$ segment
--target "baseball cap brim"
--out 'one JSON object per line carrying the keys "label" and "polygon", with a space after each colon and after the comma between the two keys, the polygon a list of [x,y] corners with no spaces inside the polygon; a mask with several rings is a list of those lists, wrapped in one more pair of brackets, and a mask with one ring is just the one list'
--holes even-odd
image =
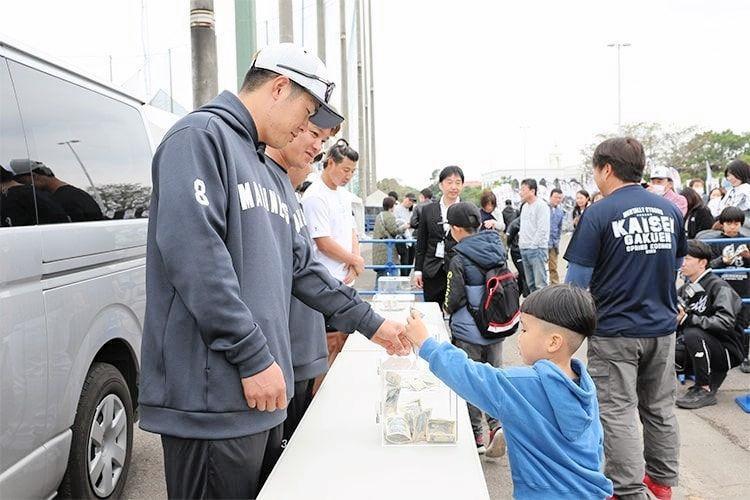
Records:
{"label": "baseball cap brim", "polygon": [[337,112],[332,106],[325,102],[317,101],[321,104],[315,114],[310,117],[310,122],[322,129],[330,129],[339,125],[344,121],[344,117]]}

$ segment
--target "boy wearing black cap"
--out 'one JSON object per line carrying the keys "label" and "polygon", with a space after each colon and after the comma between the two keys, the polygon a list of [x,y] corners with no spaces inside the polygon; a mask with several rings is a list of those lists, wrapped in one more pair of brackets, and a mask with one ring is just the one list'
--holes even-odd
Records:
{"label": "boy wearing black cap", "polygon": [[[454,248],[455,254],[450,263],[447,278],[447,286],[444,308],[450,316],[450,325],[453,344],[466,352],[469,358],[475,361],[488,363],[494,367],[502,367],[502,338],[489,339],[482,336],[468,307],[479,308],[485,285],[485,271],[506,265],[506,253],[499,235],[496,231],[478,231],[481,223],[481,215],[478,208],[471,203],[460,202],[448,207],[447,220],[451,227],[451,235],[457,243]],[[487,421],[490,432],[490,449],[485,449],[482,428],[482,410],[468,403],[469,413],[478,453],[496,457],[504,454],[505,447],[502,432],[496,419],[487,414]]]}

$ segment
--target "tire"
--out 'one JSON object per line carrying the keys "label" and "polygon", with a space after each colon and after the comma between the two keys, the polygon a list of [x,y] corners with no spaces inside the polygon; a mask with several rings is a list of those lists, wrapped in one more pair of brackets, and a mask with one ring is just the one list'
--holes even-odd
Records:
{"label": "tire", "polygon": [[[107,363],[94,363],[88,373],[82,389],[72,430],[72,441],[67,468],[58,492],[62,498],[98,499],[103,498],[119,498],[124,488],[132,454],[133,424],[133,406],[128,386],[119,370]],[[95,462],[102,465],[96,468],[99,479],[91,480],[89,473],[89,464]],[[125,418],[124,427],[119,423]],[[107,473],[112,480],[107,482]],[[96,428],[93,424],[96,417]]]}

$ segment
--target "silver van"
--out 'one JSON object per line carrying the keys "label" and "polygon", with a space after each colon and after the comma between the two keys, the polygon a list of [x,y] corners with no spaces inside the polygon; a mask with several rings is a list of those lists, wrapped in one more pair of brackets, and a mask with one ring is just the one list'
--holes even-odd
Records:
{"label": "silver van", "polygon": [[0,499],[49,498],[57,494],[78,498],[118,497],[124,487],[130,462],[138,388],[139,358],[145,302],[145,253],[148,207],[151,191],[150,166],[153,148],[142,109],[142,101],[0,41],[0,292]]}

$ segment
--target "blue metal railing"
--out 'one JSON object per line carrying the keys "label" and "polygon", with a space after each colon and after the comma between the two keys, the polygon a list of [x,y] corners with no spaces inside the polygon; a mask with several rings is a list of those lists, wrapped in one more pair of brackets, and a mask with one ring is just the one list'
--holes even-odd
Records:
{"label": "blue metal railing", "polygon": [[[720,244],[741,243],[750,244],[750,238],[746,237],[742,237],[738,238],[721,238],[699,239],[699,241],[709,244]],[[735,400],[740,407],[746,412],[750,413],[750,393],[744,395],[738,396]],[[750,273],[750,268],[729,268],[727,269],[712,269],[712,272],[718,275],[732,273]],[[741,297],[743,304],[750,304],[750,297]],[[744,330],[745,335],[750,335],[750,328]],[[744,356],[749,355],[745,351]]]}
{"label": "blue metal railing", "polygon": [[[394,253],[396,244],[416,244],[417,239],[360,239],[358,242],[368,244],[385,244],[387,248],[386,263],[378,265],[366,265],[365,268],[375,270],[385,269],[387,276],[399,276],[399,269],[413,269],[415,265],[398,265],[394,263]],[[375,295],[377,292],[377,290],[358,290],[359,295]],[[417,295],[423,295],[423,290],[416,290],[408,292],[404,291],[394,293],[404,294],[411,293]]]}

